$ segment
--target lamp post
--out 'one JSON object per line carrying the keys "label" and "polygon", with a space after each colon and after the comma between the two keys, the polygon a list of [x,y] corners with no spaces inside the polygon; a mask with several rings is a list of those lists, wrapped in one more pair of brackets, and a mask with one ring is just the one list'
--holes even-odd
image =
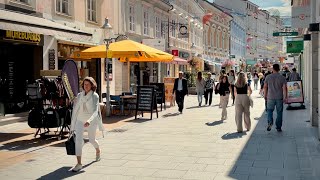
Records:
{"label": "lamp post", "polygon": [[[108,51],[110,43],[112,43],[113,39],[113,38],[105,38],[104,40],[106,44],[106,53],[107,55],[105,59],[105,67],[107,67],[106,70],[107,77],[106,94],[106,115],[107,117],[110,116],[110,88],[109,71],[109,64]],[[109,23],[108,17],[107,19],[106,17],[104,25],[101,27],[104,29],[111,30],[112,28],[112,27]],[[107,37],[107,35],[105,36]]]}
{"label": "lamp post", "polygon": [[[109,45],[114,41],[116,42],[128,39],[129,38],[125,35],[119,35],[115,38],[111,38],[113,37],[107,38],[105,38],[104,40],[106,44],[106,56],[105,60],[106,66],[107,81],[106,90],[106,116],[110,116],[110,88],[109,71],[109,64],[110,58],[108,56]],[[112,29],[112,27],[109,23],[108,17],[107,19],[106,17],[104,25],[102,27],[103,29],[110,30]],[[107,35],[105,36],[107,37]]]}

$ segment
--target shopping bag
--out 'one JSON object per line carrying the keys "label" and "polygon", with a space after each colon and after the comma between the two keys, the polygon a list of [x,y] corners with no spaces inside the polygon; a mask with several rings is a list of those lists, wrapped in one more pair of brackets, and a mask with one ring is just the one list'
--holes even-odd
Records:
{"label": "shopping bag", "polygon": [[73,133],[71,133],[71,134],[65,143],[67,154],[68,155],[76,155],[75,150],[75,136],[77,136]]}

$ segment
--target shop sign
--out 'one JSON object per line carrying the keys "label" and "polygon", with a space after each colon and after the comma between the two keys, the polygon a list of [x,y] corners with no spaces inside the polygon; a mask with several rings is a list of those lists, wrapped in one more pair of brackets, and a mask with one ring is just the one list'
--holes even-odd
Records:
{"label": "shop sign", "polygon": [[287,53],[301,53],[302,49],[303,51],[304,45],[303,41],[287,41]]}
{"label": "shop sign", "polygon": [[274,31],[273,36],[298,36],[298,32],[275,32]]}
{"label": "shop sign", "polygon": [[179,56],[179,51],[177,50],[172,50],[172,55],[177,56]]}
{"label": "shop sign", "polygon": [[179,53],[179,57],[180,57],[184,59],[188,59],[190,55],[188,52],[186,52],[180,51]]}
{"label": "shop sign", "polygon": [[49,60],[49,70],[55,70],[55,49],[50,49],[48,54]]}
{"label": "shop sign", "polygon": [[43,46],[43,41],[44,43],[43,36],[44,35],[34,33],[22,32],[18,31],[4,30],[0,30],[0,39],[10,41],[15,41],[29,43],[37,44],[38,45]]}

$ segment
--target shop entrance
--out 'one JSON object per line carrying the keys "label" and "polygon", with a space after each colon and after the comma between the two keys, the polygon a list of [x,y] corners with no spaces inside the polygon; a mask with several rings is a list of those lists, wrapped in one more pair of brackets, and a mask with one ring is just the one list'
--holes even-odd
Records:
{"label": "shop entrance", "polygon": [[27,104],[26,87],[27,83],[31,83],[36,79],[40,78],[40,68],[41,70],[43,65],[42,58],[42,46],[39,46],[23,44],[3,42],[0,42],[0,100],[4,105],[6,114],[11,113],[16,113],[28,110],[27,109]]}

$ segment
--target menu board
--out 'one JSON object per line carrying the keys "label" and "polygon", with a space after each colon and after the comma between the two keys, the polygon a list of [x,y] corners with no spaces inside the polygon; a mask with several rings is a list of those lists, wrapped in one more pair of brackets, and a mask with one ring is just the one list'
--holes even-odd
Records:
{"label": "menu board", "polygon": [[160,104],[165,103],[165,90],[164,83],[151,83],[149,84],[155,86],[156,94],[157,104]]}
{"label": "menu board", "polygon": [[[135,118],[137,118],[137,112],[139,111],[143,111],[141,112],[147,111],[151,112],[151,120],[152,118],[153,106],[155,102],[154,103],[155,97],[155,87],[153,86],[138,86],[137,93],[137,98],[136,109]],[[156,108],[157,114],[158,116],[158,112]]]}
{"label": "menu board", "polygon": [[165,101],[168,102],[172,102],[173,96],[172,97],[173,92],[174,84],[176,78],[172,77],[166,77],[164,78],[165,92]]}
{"label": "menu board", "polygon": [[137,101],[137,109],[143,111],[152,111],[153,104],[154,98],[154,87],[152,86],[138,86]]}
{"label": "menu board", "polygon": [[291,82],[287,82],[287,96],[288,98],[287,103],[304,103],[304,99],[303,90],[302,81],[289,81]]}

